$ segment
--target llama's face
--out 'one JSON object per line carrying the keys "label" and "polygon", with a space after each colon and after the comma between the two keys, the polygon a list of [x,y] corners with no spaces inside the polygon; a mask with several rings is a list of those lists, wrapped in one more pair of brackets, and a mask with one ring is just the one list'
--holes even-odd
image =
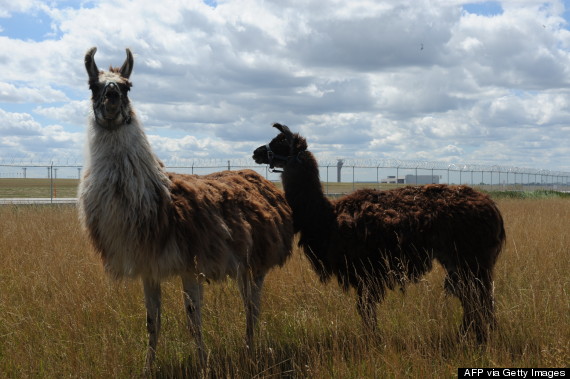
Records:
{"label": "llama's face", "polygon": [[293,134],[287,126],[276,123],[272,125],[282,133],[277,136],[269,143],[259,147],[254,151],[253,158],[258,164],[269,164],[271,168],[275,167],[284,168],[290,157],[294,157],[305,151],[307,148],[306,140],[298,134]]}
{"label": "llama's face", "polygon": [[130,123],[131,113],[130,103],[128,97],[128,91],[132,85],[128,79],[132,70],[133,62],[133,58],[129,49],[127,49],[127,58],[121,68],[110,68],[108,72],[98,70],[94,60],[94,55],[97,48],[92,48],[87,53],[85,57],[85,64],[89,77],[89,84],[92,94],[93,111],[96,120],[96,124],[106,129],[115,129],[122,125]]}
{"label": "llama's face", "polygon": [[272,168],[274,167],[283,168],[287,162],[290,150],[290,146],[287,137],[284,133],[281,133],[268,144],[258,147],[253,154],[253,158],[257,164],[269,164]]}

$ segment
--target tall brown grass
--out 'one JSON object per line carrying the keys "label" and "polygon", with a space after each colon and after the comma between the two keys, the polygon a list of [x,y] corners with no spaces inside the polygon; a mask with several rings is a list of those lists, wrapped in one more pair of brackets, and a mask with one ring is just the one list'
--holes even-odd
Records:
{"label": "tall brown grass", "polygon": [[[365,333],[355,309],[355,294],[342,292],[334,282],[324,285],[319,283],[303,256],[297,252],[284,268],[271,272],[267,280],[262,303],[261,325],[257,335],[258,344],[251,353],[244,348],[245,316],[235,283],[230,281],[206,287],[203,319],[206,344],[209,351],[208,373],[213,377],[325,377],[346,378],[377,377],[450,377],[456,375],[458,367],[564,367],[570,360],[570,272],[568,224],[570,220],[570,201],[557,199],[529,200],[505,200],[498,201],[507,226],[507,244],[496,268],[496,287],[498,326],[487,346],[478,348],[471,339],[458,338],[461,311],[458,301],[446,295],[442,290],[443,271],[438,267],[417,285],[410,286],[406,294],[390,293],[380,309],[379,331],[376,336]],[[142,372],[146,343],[145,315],[141,285],[132,281],[114,282],[107,278],[78,225],[75,207],[25,206],[2,206],[0,214],[0,377],[134,377]],[[159,343],[157,377],[192,377],[198,373],[195,346],[187,331],[179,281],[172,279],[163,288],[163,328]]]}

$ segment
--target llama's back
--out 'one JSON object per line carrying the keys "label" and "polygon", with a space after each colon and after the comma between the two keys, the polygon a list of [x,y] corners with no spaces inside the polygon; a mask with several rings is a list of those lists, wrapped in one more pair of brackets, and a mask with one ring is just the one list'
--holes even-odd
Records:
{"label": "llama's back", "polygon": [[427,185],[426,186],[404,187],[386,191],[380,191],[368,189],[360,190],[339,199],[335,203],[339,232],[340,236],[350,234],[359,241],[360,249],[354,253],[363,257],[383,251],[388,257],[405,258],[413,266],[409,268],[411,276],[419,276],[431,267],[431,253],[442,262],[457,252],[462,259],[472,261],[486,267],[492,268],[505,240],[505,234],[502,217],[494,202],[486,195],[478,192],[467,186]]}
{"label": "llama's back", "polygon": [[188,251],[181,251],[186,263],[212,279],[220,279],[226,275],[233,275],[238,266],[245,265],[253,270],[263,273],[273,266],[282,265],[291,254],[293,231],[291,211],[282,193],[270,182],[252,170],[225,171],[203,176],[169,173],[173,210],[172,216],[176,230],[176,239],[188,242],[177,245],[190,247]]}

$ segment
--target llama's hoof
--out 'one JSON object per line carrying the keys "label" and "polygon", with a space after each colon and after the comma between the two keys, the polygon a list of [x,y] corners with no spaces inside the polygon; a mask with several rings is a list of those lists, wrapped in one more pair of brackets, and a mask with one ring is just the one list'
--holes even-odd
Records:
{"label": "llama's hoof", "polygon": [[152,374],[154,370],[155,366],[155,351],[150,348],[148,349],[146,358],[143,370],[143,375],[148,376]]}

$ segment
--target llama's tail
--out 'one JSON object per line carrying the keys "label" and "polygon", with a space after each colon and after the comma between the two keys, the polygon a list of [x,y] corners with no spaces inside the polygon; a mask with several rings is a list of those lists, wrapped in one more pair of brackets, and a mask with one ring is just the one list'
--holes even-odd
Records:
{"label": "llama's tail", "polygon": [[492,263],[492,268],[494,266],[501,252],[506,244],[506,233],[504,225],[504,221],[501,213],[494,203],[494,209],[496,214],[498,230],[497,231],[497,237],[496,251],[494,255],[494,259]]}

